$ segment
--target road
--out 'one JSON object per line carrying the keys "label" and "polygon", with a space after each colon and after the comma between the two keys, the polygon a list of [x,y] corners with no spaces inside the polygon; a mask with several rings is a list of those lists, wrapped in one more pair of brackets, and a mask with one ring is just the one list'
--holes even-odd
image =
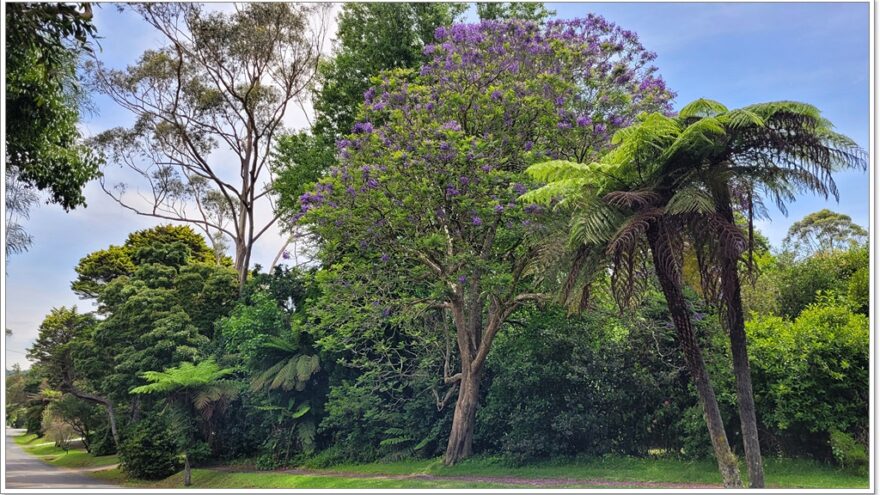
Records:
{"label": "road", "polygon": [[23,430],[7,428],[5,433],[6,473],[6,489],[64,489],[69,488],[92,489],[115,489],[121,487],[100,481],[75,471],[52,466],[27,453],[15,443],[13,437],[22,433]]}

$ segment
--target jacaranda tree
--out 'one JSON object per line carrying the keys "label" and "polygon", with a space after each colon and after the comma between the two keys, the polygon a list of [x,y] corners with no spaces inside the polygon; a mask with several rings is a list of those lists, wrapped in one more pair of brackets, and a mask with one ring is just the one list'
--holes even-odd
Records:
{"label": "jacaranda tree", "polygon": [[363,334],[405,323],[429,311],[448,310],[459,354],[443,368],[460,372],[444,374],[444,383],[459,389],[445,460],[450,465],[470,455],[482,373],[493,339],[511,314],[524,304],[544,299],[547,283],[534,267],[535,254],[545,247],[546,232],[554,227],[553,218],[534,205],[520,205],[514,200],[529,188],[526,166],[552,156],[581,161],[605,151],[611,132],[627,124],[641,111],[664,110],[670,95],[650,64],[655,55],[644,50],[636,36],[594,15],[584,19],[548,22],[544,28],[526,21],[488,22],[437,29],[435,43],[424,48],[430,59],[418,72],[400,71],[385,73],[365,95],[365,105],[351,137],[338,143],[340,165],[301,198],[301,211],[294,215],[319,237],[325,295],[335,303],[320,310],[317,320],[334,330],[333,340],[351,342]]}

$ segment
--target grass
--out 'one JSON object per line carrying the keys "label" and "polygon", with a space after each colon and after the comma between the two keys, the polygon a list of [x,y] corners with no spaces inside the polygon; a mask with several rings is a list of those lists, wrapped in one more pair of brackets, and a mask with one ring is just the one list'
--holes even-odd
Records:
{"label": "grass", "polygon": [[[325,472],[346,472],[362,474],[420,474],[438,476],[459,476],[490,477],[513,476],[525,478],[563,478],[575,480],[594,480],[685,483],[720,484],[721,480],[714,461],[708,460],[691,461],[677,459],[618,457],[605,457],[546,461],[520,466],[513,466],[502,460],[490,458],[473,458],[452,467],[445,467],[439,459],[432,460],[335,466]],[[868,476],[862,476],[831,466],[808,460],[765,458],[764,463],[767,488],[868,488]],[[745,466],[740,467],[745,481],[746,477]]]}
{"label": "grass", "polygon": [[[225,472],[203,469],[192,469],[192,488],[301,488],[305,489],[332,488],[344,489],[389,488],[514,488],[522,486],[509,484],[450,480],[419,480],[415,479],[403,480],[377,477],[369,478],[355,478],[342,476],[302,475],[279,472]],[[179,473],[160,481],[150,482],[129,479],[118,469],[91,473],[94,477],[129,488],[179,488],[183,486],[183,474]]]}
{"label": "grass", "polygon": [[[691,461],[677,459],[616,457],[563,459],[514,466],[499,458],[477,457],[451,467],[444,467],[440,459],[403,461],[384,463],[340,465],[325,469],[315,469],[303,474],[274,471],[262,472],[244,471],[245,466],[236,466],[244,472],[204,469],[193,469],[193,487],[200,488],[505,488],[524,487],[510,478],[571,480],[551,488],[576,487],[602,487],[601,480],[620,482],[651,482],[720,484],[716,463],[709,460]],[[868,488],[868,476],[861,476],[827,465],[808,460],[765,458],[765,469],[767,488]],[[117,456],[92,457],[82,449],[72,449],[67,453],[35,435],[24,435],[15,438],[15,442],[29,452],[56,466],[72,468],[94,468],[118,463]],[[182,472],[163,480],[149,481],[129,479],[119,468],[113,468],[85,473],[90,476],[129,488],[179,488],[183,486]],[[740,468],[745,478],[745,467]]]}
{"label": "grass", "polygon": [[21,446],[26,452],[39,458],[50,465],[71,469],[89,469],[110,466],[118,463],[118,456],[114,455],[95,457],[80,448],[72,448],[67,452],[56,446],[51,441],[33,434],[18,436],[14,438],[15,443]]}

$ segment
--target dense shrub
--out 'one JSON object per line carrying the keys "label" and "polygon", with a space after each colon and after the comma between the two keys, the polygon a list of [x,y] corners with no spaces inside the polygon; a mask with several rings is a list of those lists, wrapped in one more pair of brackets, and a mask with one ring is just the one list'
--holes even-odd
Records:
{"label": "dense shrub", "polygon": [[438,412],[435,401],[429,390],[430,383],[393,379],[382,385],[378,385],[371,375],[362,375],[357,379],[343,382],[331,388],[326,406],[326,416],[321,424],[321,430],[330,436],[331,449],[309,464],[329,465],[341,462],[366,462],[380,460],[391,460],[409,457],[429,457],[441,453],[450,426],[453,400]]}
{"label": "dense shrub", "polygon": [[612,453],[631,455],[646,454],[649,448],[678,448],[668,435],[675,430],[681,409],[690,402],[679,368],[660,361],[658,356],[649,357],[658,334],[665,347],[670,343],[667,329],[649,322],[647,326],[623,326],[621,320],[612,316],[567,317],[560,309],[529,312],[500,336],[489,362],[491,384],[488,388],[485,406],[478,411],[477,443],[481,450],[505,454],[518,461],[574,454],[601,455]]}
{"label": "dense shrub", "polygon": [[833,456],[835,460],[840,465],[845,468],[867,474],[869,462],[869,458],[866,447],[857,441],[850,435],[837,429],[832,429],[829,433],[829,441]]}
{"label": "dense shrub", "polygon": [[868,319],[864,314],[854,312],[849,304],[832,294],[820,297],[820,301],[809,306],[793,321],[773,316],[756,317],[747,324],[756,402],[761,421],[770,429],[779,449],[790,455],[808,455],[831,458],[828,436],[830,431],[868,431],[869,372]]}
{"label": "dense shrub", "polygon": [[177,472],[182,466],[178,449],[178,443],[169,432],[169,424],[161,417],[150,417],[139,422],[128,431],[120,449],[120,463],[123,470],[129,475],[135,478],[151,480],[163,479]]}
{"label": "dense shrub", "polygon": [[[862,298],[861,305],[867,305],[867,292],[864,284],[869,253],[866,245],[843,251],[820,252],[806,259],[796,260],[787,255],[780,256],[777,268],[778,303],[779,315],[795,319],[804,308],[816,301],[817,293],[831,291],[846,295],[851,289],[853,297]],[[850,281],[855,274],[857,278],[850,290]]]}

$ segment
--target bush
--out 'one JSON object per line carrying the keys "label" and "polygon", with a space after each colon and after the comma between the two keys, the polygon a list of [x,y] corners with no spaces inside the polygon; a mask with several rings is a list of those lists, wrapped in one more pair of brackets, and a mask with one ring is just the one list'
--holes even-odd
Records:
{"label": "bush", "polygon": [[829,442],[833,456],[839,465],[847,469],[853,470],[863,474],[867,474],[869,461],[869,457],[866,449],[850,435],[837,429],[833,429],[829,431]]}
{"label": "bush", "polygon": [[818,303],[808,306],[794,321],[768,316],[758,317],[747,323],[755,398],[760,418],[779,444],[783,453],[824,458],[833,457],[826,435],[830,431],[866,431],[868,426],[869,373],[869,328],[867,316],[853,311],[850,305],[832,295],[821,296]]}
{"label": "bush", "polygon": [[[520,314],[520,324],[506,328],[496,342],[488,363],[491,380],[484,405],[477,413],[477,449],[487,453],[500,453],[516,462],[559,456],[582,454],[599,456],[607,454],[642,455],[653,447],[679,449],[670,435],[677,436],[676,424],[682,409],[692,402],[678,368],[660,365],[655,349],[646,345],[655,341],[640,328],[625,328],[619,318],[599,316],[568,317],[560,308]],[[664,343],[674,345],[668,339],[667,330],[661,326],[652,328]],[[679,355],[670,348],[670,355]]]}
{"label": "bush", "polygon": [[182,466],[176,440],[168,433],[169,427],[162,417],[145,419],[136,424],[128,433],[121,446],[120,453],[120,463],[123,470],[132,477],[141,479],[154,480],[164,479],[180,470]]}
{"label": "bush", "polygon": [[90,448],[90,453],[95,456],[101,456],[110,455],[116,453],[116,447],[110,430],[108,426],[103,426],[90,434],[89,442]]}

